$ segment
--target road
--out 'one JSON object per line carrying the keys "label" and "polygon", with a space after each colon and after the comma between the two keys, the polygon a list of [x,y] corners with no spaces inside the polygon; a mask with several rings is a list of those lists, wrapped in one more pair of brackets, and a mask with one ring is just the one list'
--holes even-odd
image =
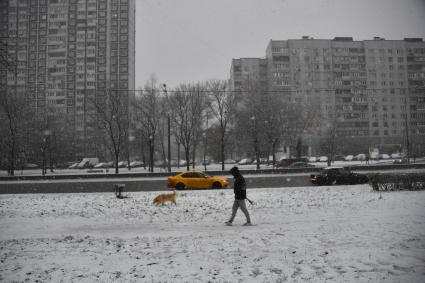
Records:
{"label": "road", "polygon": [[[0,181],[0,194],[23,193],[59,193],[106,192],[111,191],[112,193],[115,184],[125,184],[125,191],[155,191],[168,190],[166,177],[148,177],[144,178],[120,178],[112,179],[108,178],[102,179],[80,179],[58,180],[39,180],[17,181]],[[309,174],[304,174],[282,175],[284,174],[264,175],[246,175],[247,188],[278,187],[284,187],[307,186],[311,185],[309,181]],[[233,177],[227,176],[229,180],[229,187],[233,187]]]}
{"label": "road", "polygon": [[[167,176],[157,177],[146,177],[134,176],[124,177],[122,176],[118,178],[112,177],[83,178],[63,179],[29,180],[0,180],[0,194],[31,193],[65,193],[112,192],[115,184],[121,184],[125,185],[124,191],[157,191],[170,190],[167,187]],[[244,174],[246,179],[248,188],[257,188],[292,187],[311,186],[309,179],[310,173],[303,173],[248,174]],[[401,168],[395,168],[383,170],[362,170],[358,173],[420,173],[425,172],[425,168],[411,168],[405,169]],[[233,178],[229,175],[225,175],[228,179],[230,189],[233,185]]]}

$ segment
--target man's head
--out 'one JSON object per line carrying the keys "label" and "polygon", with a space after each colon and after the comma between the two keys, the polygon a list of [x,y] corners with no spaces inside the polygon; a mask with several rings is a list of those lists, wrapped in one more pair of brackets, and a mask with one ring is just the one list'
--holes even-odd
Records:
{"label": "man's head", "polygon": [[238,174],[239,174],[239,170],[237,166],[235,166],[231,168],[229,172],[234,176]]}

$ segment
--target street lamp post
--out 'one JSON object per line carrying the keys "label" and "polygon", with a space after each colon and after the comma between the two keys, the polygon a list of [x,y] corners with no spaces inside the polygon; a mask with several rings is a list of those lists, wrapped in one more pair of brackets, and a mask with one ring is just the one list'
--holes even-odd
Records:
{"label": "street lamp post", "polygon": [[48,139],[51,133],[51,131],[47,129],[45,129],[42,134],[43,134],[43,141],[41,150],[42,152],[42,175],[45,176],[47,171],[46,151],[47,149],[48,143]]}
{"label": "street lamp post", "polygon": [[149,171],[151,172],[155,171],[153,169],[153,143],[152,145],[153,141],[153,137],[151,134],[149,137]]}
{"label": "street lamp post", "polygon": [[130,161],[130,150],[132,143],[136,138],[135,137],[131,132],[130,135],[128,137],[127,155],[127,166],[129,171],[131,170]]}
{"label": "street lamp post", "polygon": [[204,171],[207,171],[206,155],[207,145],[207,136],[205,131],[202,135],[203,135],[204,141],[204,150],[203,159]]}
{"label": "street lamp post", "polygon": [[258,145],[257,128],[256,116],[254,114],[251,118],[251,119],[253,123],[253,132],[252,132],[254,140],[255,157],[256,159],[256,169],[258,170],[260,169],[259,158]]}
{"label": "street lamp post", "polygon": [[[167,111],[167,156],[167,166],[168,172],[171,172],[171,134],[170,130],[171,126],[170,115],[170,108],[168,108]],[[167,87],[165,83],[164,82],[163,87],[164,94],[168,97]],[[169,107],[169,103],[167,106]]]}
{"label": "street lamp post", "polygon": [[405,105],[405,132],[406,146],[407,164],[410,164],[410,145],[409,128],[409,118],[410,112],[408,108],[409,106],[410,108],[409,95],[409,90],[407,93],[407,97]]}

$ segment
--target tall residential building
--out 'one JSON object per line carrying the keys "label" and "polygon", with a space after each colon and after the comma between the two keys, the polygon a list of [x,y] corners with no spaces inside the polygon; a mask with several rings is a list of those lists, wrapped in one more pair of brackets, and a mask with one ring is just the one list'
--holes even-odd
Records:
{"label": "tall residential building", "polygon": [[53,111],[65,120],[68,126],[76,131],[78,155],[83,156],[96,155],[96,146],[93,142],[96,120],[95,116],[96,112],[92,102],[105,97],[108,91],[119,89],[130,100],[135,86],[135,0],[5,0],[0,2],[0,41],[6,49],[10,61],[16,68],[16,72],[1,69],[1,91],[11,95],[17,93],[24,94],[38,115]]}
{"label": "tall residential building", "polygon": [[[377,37],[372,40],[355,41],[350,37],[337,37],[331,40],[303,37],[302,39],[280,40],[271,40],[266,49],[266,59],[260,59],[267,62],[268,91],[281,94],[286,100],[299,103],[314,104],[318,110],[317,118],[305,142],[313,149],[312,154],[320,154],[320,142],[325,136],[330,127],[336,127],[336,136],[341,142],[342,153],[355,153],[354,150],[366,150],[373,147],[385,149],[409,146],[413,153],[425,154],[425,44],[421,38],[407,38],[403,40],[387,40]],[[234,89],[241,83],[232,66],[231,84]]]}

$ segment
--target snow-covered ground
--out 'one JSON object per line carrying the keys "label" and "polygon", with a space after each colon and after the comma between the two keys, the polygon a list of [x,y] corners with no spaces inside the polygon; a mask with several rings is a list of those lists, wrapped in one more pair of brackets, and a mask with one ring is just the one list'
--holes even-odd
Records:
{"label": "snow-covered ground", "polygon": [[158,192],[129,193],[127,199],[117,200],[111,193],[75,194],[56,194],[0,195],[0,281],[9,282],[136,282],[372,282],[425,282],[425,191],[380,193],[373,192],[368,185],[350,186],[250,189],[247,196],[257,203],[248,206],[255,226],[245,228],[243,214],[239,211],[233,227],[223,225],[230,215],[233,198],[233,190],[188,191],[178,192],[177,205],[153,206],[152,201]]}

